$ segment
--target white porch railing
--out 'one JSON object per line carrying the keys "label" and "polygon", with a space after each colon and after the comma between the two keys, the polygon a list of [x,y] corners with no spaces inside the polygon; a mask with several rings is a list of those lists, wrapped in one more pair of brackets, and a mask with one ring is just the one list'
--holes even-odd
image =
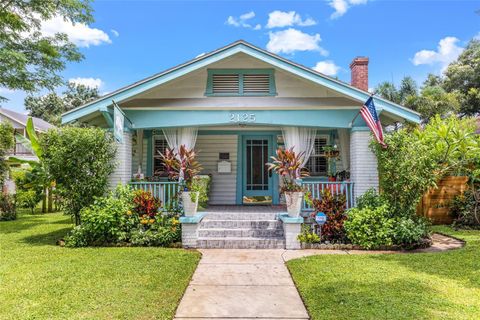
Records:
{"label": "white porch railing", "polygon": [[[348,209],[354,206],[354,192],[353,194],[354,183],[349,181],[335,182],[308,180],[304,180],[306,181],[302,181],[302,184],[307,191],[311,193],[313,199],[320,199],[322,193],[325,189],[329,189],[333,194],[343,194],[346,198],[346,208]],[[303,211],[311,211],[314,209],[308,205],[306,201],[304,201],[303,206]]]}
{"label": "white porch railing", "polygon": [[166,181],[136,181],[134,182],[130,182],[130,184],[135,190],[139,189],[150,192],[153,196],[160,200],[162,204],[162,207],[166,207],[175,206],[178,204],[178,199],[177,195],[180,190],[180,185],[178,182]]}

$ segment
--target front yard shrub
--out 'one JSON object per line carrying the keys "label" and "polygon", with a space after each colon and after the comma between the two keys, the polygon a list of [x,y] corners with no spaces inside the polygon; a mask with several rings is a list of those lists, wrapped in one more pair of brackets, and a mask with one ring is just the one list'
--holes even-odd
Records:
{"label": "front yard shrub", "polygon": [[321,241],[320,237],[316,234],[309,224],[303,224],[302,227],[301,232],[297,237],[298,241],[302,243],[318,243]]}
{"label": "front yard shrub", "polygon": [[474,191],[468,190],[463,194],[455,197],[450,205],[450,211],[454,219],[454,226],[464,228],[480,228],[480,210],[475,207],[478,201],[475,196]]}
{"label": "front yard shrub", "polygon": [[134,191],[128,186],[118,186],[109,196],[97,198],[93,204],[81,210],[81,225],[75,227],[65,240],[66,245],[72,247],[115,245],[164,246],[180,241],[180,226],[177,216],[159,212],[159,201],[146,191]]}
{"label": "front yard shrub", "polygon": [[50,130],[41,137],[43,152],[43,160],[50,175],[56,183],[64,204],[65,212],[73,217],[78,226],[81,222],[81,216],[80,211],[92,204],[96,198],[104,195],[108,186],[108,177],[114,170],[115,166],[114,159],[116,150],[112,134],[100,128],[65,127],[54,130]]}
{"label": "front yard shrub", "polygon": [[390,215],[390,210],[387,205],[383,205],[375,208],[370,207],[366,207],[362,209],[358,208],[353,208],[348,211],[348,218],[344,224],[347,235],[353,244],[359,245],[367,249],[374,249],[383,246],[389,246],[393,244],[393,231],[395,220]]}
{"label": "front yard shrub", "polygon": [[14,196],[6,194],[4,194],[0,192],[0,221],[16,220],[16,208]]}
{"label": "front yard shrub", "polygon": [[41,194],[39,195],[36,191],[32,189],[26,190],[18,189],[17,193],[16,194],[16,202],[18,207],[30,209],[32,214],[34,213],[34,210],[37,204],[40,202],[41,198]]}
{"label": "front yard shrub", "polygon": [[14,146],[14,130],[10,122],[4,121],[6,122],[0,121],[0,190],[3,186],[4,180],[9,168],[6,161],[6,155],[8,150]]}
{"label": "front yard shrub", "polygon": [[428,225],[421,217],[413,216],[409,217],[395,214],[385,197],[376,193],[374,189],[371,189],[357,199],[357,207],[351,209],[347,211],[348,218],[344,224],[348,239],[354,244],[359,245],[367,249],[374,249],[383,246],[397,245],[406,248],[411,248],[421,243],[422,239],[428,237]]}

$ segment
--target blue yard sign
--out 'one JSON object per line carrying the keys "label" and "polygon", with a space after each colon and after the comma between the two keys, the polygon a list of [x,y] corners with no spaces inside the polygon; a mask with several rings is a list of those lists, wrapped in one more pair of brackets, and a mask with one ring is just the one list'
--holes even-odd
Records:
{"label": "blue yard sign", "polygon": [[322,225],[326,223],[327,219],[327,218],[326,214],[322,212],[318,212],[315,217],[315,220],[317,224]]}
{"label": "blue yard sign", "polygon": [[124,124],[124,115],[121,111],[116,103],[114,102],[113,108],[114,112],[114,135],[116,140],[121,143],[123,142]]}

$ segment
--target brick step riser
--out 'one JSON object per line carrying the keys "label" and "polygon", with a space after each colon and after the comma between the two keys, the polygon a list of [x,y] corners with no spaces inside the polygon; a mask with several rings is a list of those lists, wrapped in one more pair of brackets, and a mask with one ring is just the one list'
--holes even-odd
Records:
{"label": "brick step riser", "polygon": [[233,237],[269,237],[274,238],[283,237],[284,235],[283,229],[277,228],[279,229],[250,229],[246,230],[236,229],[224,229],[220,230],[204,229],[199,229],[199,237],[210,237],[214,238]]}
{"label": "brick step riser", "polygon": [[273,229],[282,228],[282,225],[280,221],[252,221],[244,220],[246,221],[240,220],[203,220],[200,225],[200,229],[207,229],[211,228],[222,229]]}
{"label": "brick step riser", "polygon": [[199,239],[197,242],[197,248],[214,249],[285,249],[285,241],[283,240],[272,239],[266,240],[203,240]]}

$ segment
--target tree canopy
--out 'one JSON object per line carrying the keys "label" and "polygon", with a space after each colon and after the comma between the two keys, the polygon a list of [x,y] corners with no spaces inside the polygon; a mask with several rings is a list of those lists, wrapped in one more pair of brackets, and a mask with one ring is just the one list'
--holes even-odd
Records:
{"label": "tree canopy", "polygon": [[29,112],[31,116],[40,118],[55,125],[59,125],[61,121],[61,114],[84,104],[99,97],[99,93],[98,88],[92,88],[79,84],[69,83],[66,90],[60,95],[54,92],[41,96],[28,96],[25,100],[25,107]]}
{"label": "tree canopy", "polygon": [[[89,23],[93,21],[91,13],[90,0],[33,0],[29,1],[19,0],[3,0],[0,5],[0,86],[12,90],[22,90],[28,92],[34,92],[44,88],[51,90],[62,84],[62,78],[59,73],[65,68],[66,62],[73,61],[80,61],[83,57],[76,45],[69,41],[67,35],[63,33],[58,33],[52,36],[47,36],[41,33],[41,22],[56,17],[60,17],[73,23]],[[6,100],[5,97],[0,96],[0,100]]]}

